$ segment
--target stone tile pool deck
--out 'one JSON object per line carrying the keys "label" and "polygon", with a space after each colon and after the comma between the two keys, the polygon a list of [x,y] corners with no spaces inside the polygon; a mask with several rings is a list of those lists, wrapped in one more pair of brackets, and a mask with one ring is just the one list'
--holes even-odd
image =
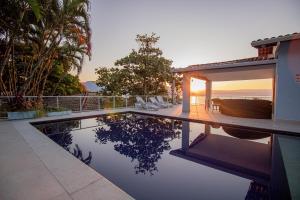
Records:
{"label": "stone tile pool deck", "polygon": [[[247,119],[225,116],[217,112],[205,112],[203,108],[199,107],[193,107],[190,114],[181,113],[181,105],[172,108],[162,109],[159,111],[150,111],[130,109],[122,109],[95,111],[78,113],[72,113],[71,115],[55,117],[46,117],[32,120],[0,121],[0,182],[0,199],[20,199],[24,200],[45,199],[49,200],[68,199],[134,199],[129,195],[120,189],[100,174],[77,159],[31,125],[30,122],[44,121],[49,120],[58,120],[68,118],[93,116],[101,114],[133,111],[143,113],[188,119],[207,121],[259,128],[294,132],[300,134],[300,123],[283,121],[275,122],[271,120],[251,119]],[[299,184],[300,158],[300,140],[293,140],[284,136],[279,136],[279,141],[290,188],[293,199],[299,199],[300,183]]]}

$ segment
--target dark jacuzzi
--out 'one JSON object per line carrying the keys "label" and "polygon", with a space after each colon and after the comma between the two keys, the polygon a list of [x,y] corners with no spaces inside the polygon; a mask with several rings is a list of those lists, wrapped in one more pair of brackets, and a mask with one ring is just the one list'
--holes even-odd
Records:
{"label": "dark jacuzzi", "polygon": [[266,119],[271,119],[272,117],[272,102],[267,100],[261,100],[255,99],[251,100],[247,99],[223,99],[218,101],[220,107],[219,109],[221,113],[227,115],[237,117],[249,118]]}

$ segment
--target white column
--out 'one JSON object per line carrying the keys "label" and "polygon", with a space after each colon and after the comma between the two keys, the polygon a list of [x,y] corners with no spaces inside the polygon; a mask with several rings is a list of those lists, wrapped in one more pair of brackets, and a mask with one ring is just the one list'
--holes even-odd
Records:
{"label": "white column", "polygon": [[190,111],[190,76],[185,74],[183,76],[183,87],[182,85],[183,93],[183,101],[182,112],[189,113]]}
{"label": "white column", "polygon": [[275,80],[275,76],[276,70],[274,70],[274,75],[272,81],[272,120],[275,120],[275,103],[276,99],[275,98],[276,94],[276,90],[275,86],[276,86]]}
{"label": "white column", "polygon": [[176,100],[175,97],[175,88],[176,90],[175,85],[175,79],[173,79],[171,88],[172,98],[172,104],[176,105],[174,104],[176,103],[175,100]]}
{"label": "white column", "polygon": [[205,109],[208,110],[210,109],[211,103],[212,86],[212,82],[211,80],[207,80],[206,83],[206,90],[205,105]]}

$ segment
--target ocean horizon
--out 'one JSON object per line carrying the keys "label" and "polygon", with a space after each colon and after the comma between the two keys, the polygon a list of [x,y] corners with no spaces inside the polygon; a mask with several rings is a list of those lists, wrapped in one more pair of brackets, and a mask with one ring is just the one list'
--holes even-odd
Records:
{"label": "ocean horizon", "polygon": [[[251,99],[255,98],[267,100],[272,100],[272,90],[268,89],[245,89],[241,90],[213,90],[212,93],[212,98],[216,98],[235,99]],[[205,92],[201,92],[201,93],[191,95],[191,104],[194,105],[200,105],[205,103]]]}

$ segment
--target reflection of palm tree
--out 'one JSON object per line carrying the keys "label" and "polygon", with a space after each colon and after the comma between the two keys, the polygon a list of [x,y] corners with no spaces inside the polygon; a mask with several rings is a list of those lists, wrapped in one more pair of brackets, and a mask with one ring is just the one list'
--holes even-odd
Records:
{"label": "reflection of palm tree", "polygon": [[83,157],[82,150],[80,149],[78,144],[75,144],[75,148],[73,148],[73,152],[72,154],[77,158],[83,162],[88,165],[91,163],[92,158],[92,154],[89,150],[88,157],[84,158]]}
{"label": "reflection of palm tree", "polygon": [[44,124],[36,125],[36,127],[54,141],[65,149],[71,153],[77,158],[83,162],[88,165],[91,163],[92,158],[92,154],[93,153],[89,152],[87,157],[85,158],[84,159],[82,151],[79,147],[78,144],[75,144],[75,148],[73,148],[73,152],[71,152],[70,146],[73,142],[73,137],[71,133],[71,132],[74,128],[78,128],[80,124],[80,120],[74,120],[70,121],[65,121],[60,123],[56,123]]}
{"label": "reflection of palm tree", "polygon": [[71,121],[67,121],[60,123],[56,123],[44,124],[36,125],[36,127],[54,141],[68,151],[70,150],[70,146],[72,143],[72,136],[70,132],[74,129],[74,128],[79,127],[80,121],[78,120],[73,120]]}
{"label": "reflection of palm tree", "polygon": [[73,136],[69,133],[71,132],[63,132],[59,134],[57,134],[50,136],[49,137],[58,144],[68,151],[70,150],[70,146],[72,143]]}
{"label": "reflection of palm tree", "polygon": [[114,148],[117,151],[121,154],[132,159],[132,162],[137,159],[138,163],[135,167],[136,173],[141,173],[145,174],[148,172],[152,175],[154,171],[157,171],[156,163],[161,157],[164,150],[170,150],[170,146],[169,142],[175,138],[179,137],[181,126],[181,121],[173,121],[168,119],[147,117],[136,115],[124,115],[116,117],[110,116],[108,117],[104,116],[98,119],[105,123],[107,126],[101,126],[96,129],[96,142],[103,144],[107,143],[109,141],[115,143]]}

